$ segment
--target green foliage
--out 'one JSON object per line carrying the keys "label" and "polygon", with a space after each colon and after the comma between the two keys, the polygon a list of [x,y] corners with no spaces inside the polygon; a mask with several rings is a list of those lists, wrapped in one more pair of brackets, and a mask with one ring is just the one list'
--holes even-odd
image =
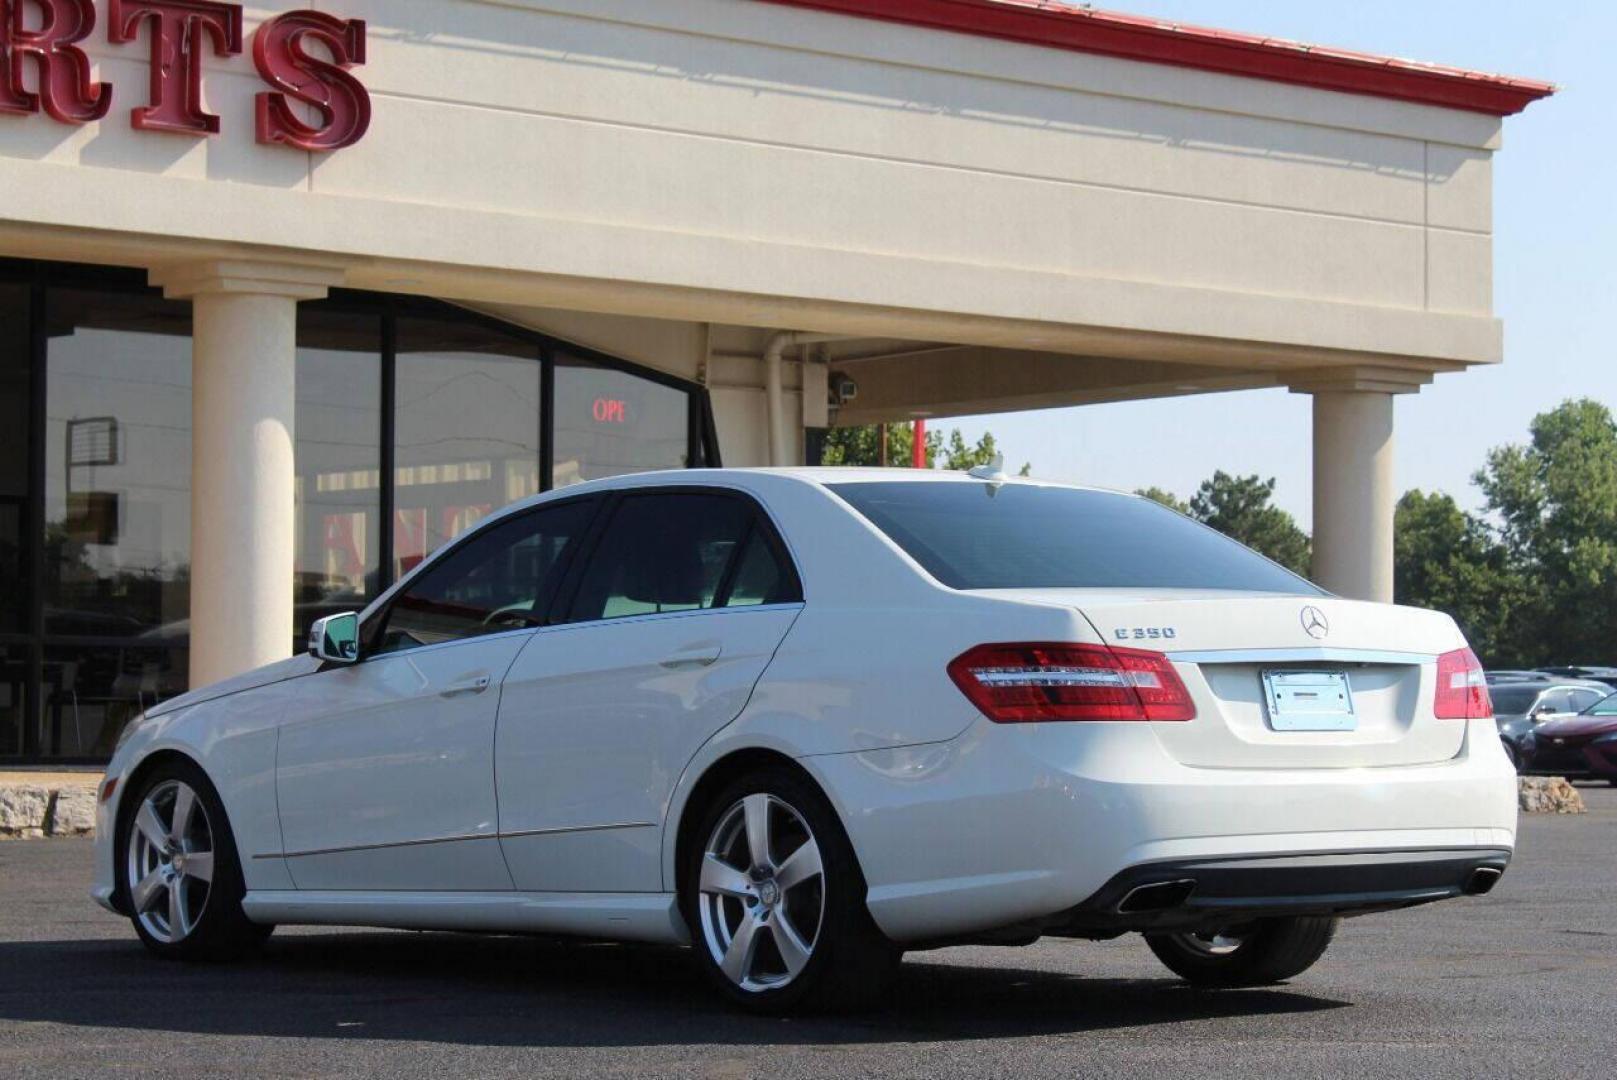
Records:
{"label": "green foliage", "polygon": [[1262,481],[1258,476],[1235,477],[1217,470],[1211,478],[1203,482],[1188,504],[1164,489],[1153,487],[1137,490],[1137,494],[1197,520],[1252,548],[1296,573],[1307,577],[1311,555],[1311,541],[1289,513],[1271,504],[1277,480]]}
{"label": "green foliage", "polygon": [[[968,445],[958,429],[952,430],[946,440],[941,430],[932,429],[926,435],[927,467],[961,471],[991,463],[999,453],[993,433],[985,433],[975,445]],[[824,465],[874,466],[880,464],[880,428],[877,424],[857,427],[833,428],[826,433],[822,461]],[[913,424],[893,424],[888,426],[888,462],[889,466],[904,467],[911,465],[914,440]],[[1028,476],[1032,466],[1024,464],[1019,475]]]}
{"label": "green foliage", "polygon": [[1289,513],[1271,504],[1277,481],[1273,478],[1263,482],[1257,475],[1234,477],[1216,470],[1212,478],[1203,482],[1190,503],[1191,517],[1243,543],[1296,573],[1305,576],[1310,572],[1311,541]]}
{"label": "green foliage", "polygon": [[[880,425],[868,425],[855,427],[831,428],[826,433],[822,459],[824,465],[876,466],[880,464]],[[888,427],[888,464],[892,466],[907,466],[911,464],[914,439],[913,426],[909,424],[892,424]],[[928,465],[932,465],[943,448],[944,438],[940,431],[928,431],[926,449]]]}
{"label": "green foliage", "polygon": [[1511,622],[1513,654],[1535,663],[1609,663],[1617,659],[1617,424],[1607,406],[1589,399],[1571,400],[1533,419],[1529,444],[1495,448],[1475,478],[1498,522],[1499,535],[1514,571],[1522,577],[1530,594],[1528,605]]}
{"label": "green foliage", "polygon": [[1544,661],[1521,652],[1519,627],[1532,602],[1532,590],[1504,547],[1481,518],[1463,512],[1450,495],[1410,490],[1398,501],[1395,520],[1395,595],[1398,603],[1443,611],[1454,618],[1479,656],[1491,667],[1521,667]]}
{"label": "green foliage", "polygon": [[1158,503],[1181,514],[1189,516],[1191,512],[1189,504],[1181,500],[1168,491],[1153,486],[1136,490],[1135,494]]}

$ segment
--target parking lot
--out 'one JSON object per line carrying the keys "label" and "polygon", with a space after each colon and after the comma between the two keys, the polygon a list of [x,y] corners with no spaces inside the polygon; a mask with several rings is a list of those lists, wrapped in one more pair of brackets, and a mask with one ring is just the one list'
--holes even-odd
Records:
{"label": "parking lot", "polygon": [[1104,944],[1047,940],[1027,949],[955,949],[910,956],[893,1010],[858,1018],[760,1019],[730,1013],[707,996],[687,955],[675,950],[432,934],[307,931],[279,932],[261,962],[235,967],[185,967],[151,960],[122,920],[103,913],[85,898],[90,846],[80,840],[0,844],[0,1075],[11,1077],[118,1075],[346,1076],[655,1075],[735,1077],[1100,1075],[1435,1076],[1528,1075],[1611,1077],[1617,1043],[1617,789],[1584,785],[1587,816],[1524,818],[1516,863],[1494,895],[1349,922],[1323,963],[1285,988],[1195,993],[1174,983],[1135,936]]}

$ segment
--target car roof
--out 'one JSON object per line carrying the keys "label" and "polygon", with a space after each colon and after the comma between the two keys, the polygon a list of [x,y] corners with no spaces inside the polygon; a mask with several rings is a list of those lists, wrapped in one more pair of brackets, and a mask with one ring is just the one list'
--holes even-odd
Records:
{"label": "car roof", "polygon": [[[613,480],[656,483],[695,483],[767,477],[781,477],[820,487],[848,484],[887,482],[979,484],[989,482],[1021,486],[1095,491],[1136,497],[1132,493],[1098,486],[1076,484],[1004,474],[992,476],[975,476],[967,471],[929,468],[925,469],[863,466],[796,466],[759,468],[727,468],[649,472],[626,475]],[[678,476],[679,480],[669,481],[669,476]]]}
{"label": "car roof", "polygon": [[489,517],[502,516],[563,498],[649,487],[739,487],[753,490],[772,483],[788,482],[823,489],[838,485],[885,482],[981,484],[990,483],[1028,487],[1088,491],[1131,498],[1144,498],[1131,492],[1095,486],[1011,476],[978,477],[956,470],[843,466],[801,467],[676,469],[644,471],[591,480],[539,493],[497,510]]}
{"label": "car roof", "polygon": [[1568,678],[1545,677],[1541,679],[1504,679],[1495,684],[1498,689],[1519,687],[1542,691],[1554,689],[1581,689],[1598,691],[1609,694],[1613,692],[1612,688],[1599,681]]}

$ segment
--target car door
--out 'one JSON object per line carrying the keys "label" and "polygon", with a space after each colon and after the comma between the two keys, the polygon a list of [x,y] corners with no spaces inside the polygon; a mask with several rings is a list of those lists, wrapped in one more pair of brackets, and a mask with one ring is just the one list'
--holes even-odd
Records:
{"label": "car door", "polygon": [[801,609],[801,588],[782,543],[756,504],[735,492],[694,490],[631,492],[607,509],[600,538],[576,569],[555,614],[555,622],[529,639],[507,677],[502,698],[496,756],[502,845],[518,890],[660,892],[662,829],[673,787],[699,747],[740,713],[760,676]]}
{"label": "car door", "polygon": [[537,626],[565,572],[568,560],[597,505],[591,500],[575,500],[505,518],[471,535],[425,567],[363,630],[365,652],[360,663],[329,668],[304,680],[298,713],[281,727],[276,770],[276,788],[287,867],[298,889],[479,891],[513,888],[500,850],[493,769],[500,681]]}

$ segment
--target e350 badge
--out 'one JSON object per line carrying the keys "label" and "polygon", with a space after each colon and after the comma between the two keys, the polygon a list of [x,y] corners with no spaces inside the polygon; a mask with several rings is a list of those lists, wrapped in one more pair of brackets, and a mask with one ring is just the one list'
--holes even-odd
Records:
{"label": "e350 badge", "polygon": [[1114,631],[1116,639],[1120,641],[1166,640],[1176,639],[1177,634],[1176,629],[1172,627],[1136,627],[1132,628],[1120,628]]}

